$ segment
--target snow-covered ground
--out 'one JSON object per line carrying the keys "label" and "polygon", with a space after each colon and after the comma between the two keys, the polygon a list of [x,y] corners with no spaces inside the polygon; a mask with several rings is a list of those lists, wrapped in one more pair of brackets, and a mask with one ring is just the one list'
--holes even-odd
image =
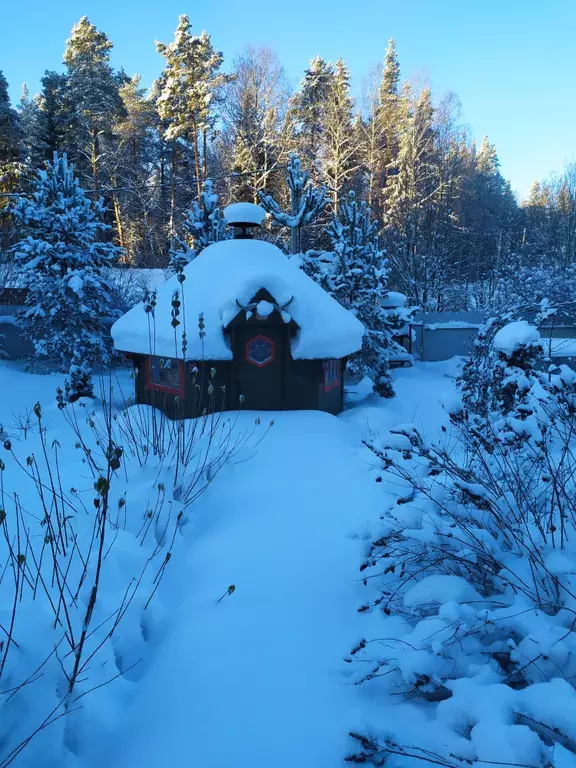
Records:
{"label": "snow-covered ground", "polygon": [[[86,698],[93,724],[69,765],[76,768],[198,765],[204,768],[261,767],[306,768],[339,766],[350,747],[348,731],[375,715],[349,677],[350,668],[341,660],[365,631],[364,617],[356,611],[363,598],[359,572],[362,530],[381,513],[381,488],[361,449],[361,438],[370,430],[378,432],[399,423],[413,422],[432,438],[446,418],[439,402],[452,394],[456,360],[394,371],[397,397],[389,401],[367,394],[361,383],[350,395],[351,405],[339,418],[317,412],[262,413],[264,440],[253,450],[250,443],[220,472],[206,493],[195,503],[175,547],[175,554],[155,597],[164,615],[151,638],[140,670],[108,685]],[[30,374],[17,365],[0,362],[3,397],[0,401],[0,423],[14,423],[12,415],[43,401],[56,433],[61,428],[53,394],[61,377]],[[242,413],[235,428],[248,432],[258,414]],[[127,392],[131,383],[124,373],[120,382]],[[25,751],[17,765],[27,766]],[[232,584],[235,590],[218,601]],[[275,423],[266,433],[267,419]]]}
{"label": "snow-covered ground", "polygon": [[[171,610],[167,635],[121,726],[95,757],[94,767],[105,761],[110,767],[200,764],[205,768],[243,765],[310,768],[339,765],[349,746],[348,731],[360,718],[358,690],[349,684],[342,658],[363,632],[363,617],[356,611],[363,597],[358,570],[360,551],[354,537],[377,512],[382,497],[373,475],[358,453],[360,438],[369,424],[375,430],[411,419],[433,429],[445,418],[438,399],[452,390],[454,364],[428,364],[394,372],[398,396],[388,402],[372,396],[337,418],[320,412],[275,413],[274,426],[253,458],[222,473],[198,505],[185,537],[186,559],[176,577],[182,601]],[[232,583],[237,590],[217,603]]]}

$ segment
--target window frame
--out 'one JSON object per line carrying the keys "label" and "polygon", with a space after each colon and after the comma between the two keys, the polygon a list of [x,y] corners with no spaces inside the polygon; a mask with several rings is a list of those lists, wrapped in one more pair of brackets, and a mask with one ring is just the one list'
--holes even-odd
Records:
{"label": "window frame", "polygon": [[323,392],[327,393],[341,386],[341,359],[333,358],[331,359],[327,359],[323,361]]}
{"label": "window frame", "polygon": [[[164,356],[155,355],[151,355],[147,357],[146,380],[146,389],[161,392],[172,395],[176,397],[183,398],[184,394],[184,362],[175,358],[168,358]],[[178,363],[178,385],[174,386],[156,381],[152,378],[153,360],[165,360],[167,359]]]}

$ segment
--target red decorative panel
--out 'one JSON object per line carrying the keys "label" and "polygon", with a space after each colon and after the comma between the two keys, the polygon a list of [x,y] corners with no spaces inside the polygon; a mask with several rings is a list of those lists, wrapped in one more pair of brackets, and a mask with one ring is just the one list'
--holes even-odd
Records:
{"label": "red decorative panel", "polygon": [[271,339],[261,334],[254,337],[246,342],[246,361],[257,367],[262,368],[275,360],[275,342]]}

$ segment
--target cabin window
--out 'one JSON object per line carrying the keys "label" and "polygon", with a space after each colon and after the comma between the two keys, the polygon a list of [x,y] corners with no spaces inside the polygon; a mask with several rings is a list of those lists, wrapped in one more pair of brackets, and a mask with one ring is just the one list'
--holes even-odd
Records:
{"label": "cabin window", "polygon": [[323,385],[323,391],[328,392],[340,385],[340,360],[336,359],[323,361],[324,380]]}
{"label": "cabin window", "polygon": [[148,374],[148,388],[170,393],[179,396],[183,396],[183,384],[182,365],[181,361],[171,358],[152,356],[149,359]]}
{"label": "cabin window", "polygon": [[271,339],[263,335],[258,335],[247,341],[246,346],[246,360],[257,367],[263,367],[272,362],[275,358],[275,342]]}

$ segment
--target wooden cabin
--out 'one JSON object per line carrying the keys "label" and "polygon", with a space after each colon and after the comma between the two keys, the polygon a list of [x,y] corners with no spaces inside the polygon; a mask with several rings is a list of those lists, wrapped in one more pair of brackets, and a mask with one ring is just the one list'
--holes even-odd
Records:
{"label": "wooden cabin", "polygon": [[364,326],[298,267],[298,263],[272,244],[251,237],[251,232],[260,225],[266,213],[258,206],[241,202],[225,209],[225,217],[235,231],[235,238],[210,245],[185,267],[182,274],[168,279],[147,302],[135,306],[111,327],[115,348],[127,354],[136,368],[136,401],[161,408],[170,418],[189,418],[217,410],[269,410],[314,409],[337,414],[343,409],[343,376],[347,357],[361,348]]}

